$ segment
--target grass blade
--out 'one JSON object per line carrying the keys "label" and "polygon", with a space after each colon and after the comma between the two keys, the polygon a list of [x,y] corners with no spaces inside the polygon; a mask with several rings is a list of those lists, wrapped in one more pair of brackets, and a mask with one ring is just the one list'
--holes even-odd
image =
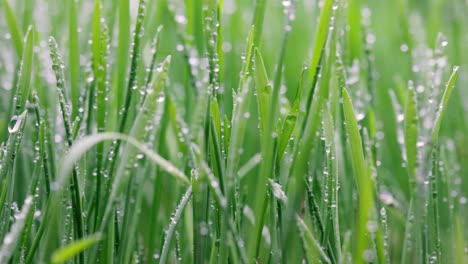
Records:
{"label": "grass blade", "polygon": [[343,93],[343,110],[346,123],[346,129],[348,136],[352,159],[352,163],[355,177],[357,182],[359,195],[358,220],[355,240],[356,244],[354,256],[354,261],[360,263],[364,263],[364,252],[369,244],[367,228],[369,217],[374,209],[373,184],[368,171],[364,157],[361,138],[352,103],[348,93],[344,88]]}

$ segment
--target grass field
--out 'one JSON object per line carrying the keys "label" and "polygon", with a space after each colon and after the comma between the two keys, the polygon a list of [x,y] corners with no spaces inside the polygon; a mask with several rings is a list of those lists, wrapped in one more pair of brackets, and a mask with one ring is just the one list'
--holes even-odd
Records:
{"label": "grass field", "polygon": [[399,263],[468,263],[468,77],[466,44],[468,40],[468,1],[462,0],[274,0],[0,0],[0,263]]}

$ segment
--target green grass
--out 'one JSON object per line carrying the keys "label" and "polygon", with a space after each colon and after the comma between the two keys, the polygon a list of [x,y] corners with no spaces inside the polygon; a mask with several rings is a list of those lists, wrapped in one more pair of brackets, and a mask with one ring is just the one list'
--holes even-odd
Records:
{"label": "green grass", "polygon": [[0,263],[382,263],[467,263],[468,131],[467,57],[465,47],[468,2],[461,0],[444,1],[298,0],[271,1],[265,0],[112,0],[1,0],[0,10],[0,149]]}

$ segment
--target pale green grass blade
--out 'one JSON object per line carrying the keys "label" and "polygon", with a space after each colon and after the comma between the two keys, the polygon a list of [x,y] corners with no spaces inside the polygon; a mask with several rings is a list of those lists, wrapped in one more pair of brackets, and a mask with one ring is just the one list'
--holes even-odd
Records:
{"label": "pale green grass blade", "polygon": [[416,97],[414,89],[409,89],[407,95],[406,103],[405,108],[405,125],[404,123],[405,129],[404,131],[405,135],[405,140],[406,162],[410,186],[411,186],[411,193],[416,192],[416,170],[418,155],[417,145],[418,143],[418,128],[419,124],[417,112]]}
{"label": "pale green grass blade", "polygon": [[368,172],[364,156],[361,138],[352,103],[347,91],[343,89],[343,110],[346,123],[346,129],[348,137],[352,160],[353,169],[358,187],[359,197],[358,218],[357,227],[355,231],[355,242],[356,244],[354,256],[354,260],[358,263],[364,263],[364,253],[369,244],[367,230],[367,225],[370,220],[369,216],[371,215],[374,209],[373,183]]}
{"label": "pale green grass blade", "polygon": [[102,238],[103,237],[99,234],[94,234],[81,239],[76,241],[61,248],[55,251],[53,255],[52,256],[51,262],[54,264],[64,263],[68,261],[94,244],[98,243]]}
{"label": "pale green grass blade", "polygon": [[23,53],[23,49],[22,34],[18,25],[18,23],[16,17],[8,0],[3,0],[3,7],[5,14],[6,21],[9,28],[10,32],[18,58],[20,58],[21,57]]}

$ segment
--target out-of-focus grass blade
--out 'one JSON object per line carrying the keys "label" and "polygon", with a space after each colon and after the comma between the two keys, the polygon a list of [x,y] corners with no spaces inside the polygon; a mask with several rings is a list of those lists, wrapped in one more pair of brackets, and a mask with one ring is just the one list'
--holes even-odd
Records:
{"label": "out-of-focus grass blade", "polygon": [[102,239],[102,236],[98,233],[81,239],[73,242],[55,251],[52,256],[51,262],[54,264],[64,263],[66,262],[86,249],[96,243]]}
{"label": "out-of-focus grass blade", "polygon": [[416,182],[416,170],[418,155],[417,147],[418,135],[418,121],[416,99],[415,91],[413,89],[409,89],[407,95],[406,103],[405,108],[405,121],[404,125],[406,160],[409,181],[411,188],[411,193],[415,192]]}
{"label": "out-of-focus grass blade", "polygon": [[359,214],[358,224],[355,235],[356,237],[355,241],[356,245],[355,249],[354,260],[357,263],[364,263],[364,252],[369,242],[366,227],[370,215],[374,207],[373,184],[368,171],[364,157],[361,138],[352,103],[348,93],[345,88],[343,90],[343,108],[346,125],[346,130],[348,135],[350,150],[351,150],[352,164],[358,187],[359,199],[358,216]]}
{"label": "out-of-focus grass blade", "polygon": [[117,84],[115,87],[115,94],[117,97],[117,107],[122,107],[124,100],[125,90],[124,90],[128,68],[127,66],[129,58],[130,40],[130,0],[119,0],[119,17],[118,21],[119,27],[118,39],[117,66]]}
{"label": "out-of-focus grass blade", "polygon": [[79,108],[80,86],[80,52],[79,45],[78,24],[76,4],[75,0],[69,0],[69,58],[70,80],[70,91],[72,107],[72,115],[71,113],[72,120],[76,117]]}
{"label": "out-of-focus grass blade", "polygon": [[328,258],[321,245],[315,238],[313,234],[305,222],[299,217],[297,217],[297,223],[302,239],[303,245],[308,263],[331,263],[330,259]]}
{"label": "out-of-focus grass blade", "polygon": [[16,94],[16,109],[15,113],[18,114],[25,108],[27,99],[29,98],[29,93],[31,89],[31,77],[33,61],[34,32],[34,29],[31,27],[29,27],[25,37],[24,48],[24,52],[22,56],[22,59],[20,68],[18,84]]}
{"label": "out-of-focus grass blade", "polygon": [[18,58],[20,58],[21,57],[23,53],[23,49],[22,34],[18,25],[16,17],[14,13],[8,0],[3,0],[3,8],[5,12],[5,16],[6,20],[14,45]]}

